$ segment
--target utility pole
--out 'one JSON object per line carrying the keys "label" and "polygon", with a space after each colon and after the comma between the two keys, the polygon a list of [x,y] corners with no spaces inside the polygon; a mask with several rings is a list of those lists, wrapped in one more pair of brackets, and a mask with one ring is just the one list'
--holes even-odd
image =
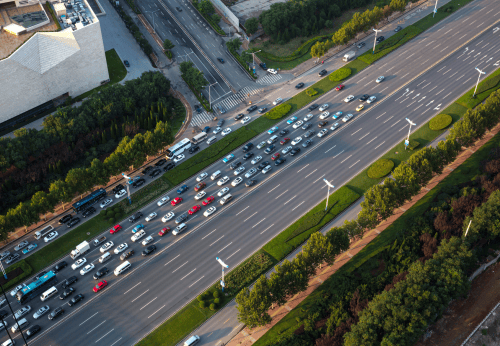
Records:
{"label": "utility pole", "polygon": [[416,124],[412,122],[412,121],[407,118],[405,118],[407,122],[409,122],[410,125],[408,135],[406,140],[405,141],[405,151],[407,147],[409,144],[409,138],[411,130],[411,125],[416,126]]}
{"label": "utility pole", "polygon": [[482,74],[484,74],[486,73],[476,67],[475,68],[479,73],[478,79],[476,85],[473,96],[474,99],[476,94],[476,93],[480,78]]}
{"label": "utility pole", "polygon": [[330,186],[333,189],[335,186],[330,183],[330,182],[325,179],[323,179],[325,183],[326,183],[328,187],[327,194],[327,198],[326,202],[325,211],[326,211],[328,207],[328,203],[330,192],[329,192],[330,190]]}
{"label": "utility pole", "polygon": [[124,173],[122,173],[122,175],[126,180],[127,178],[127,185],[126,183],[127,192],[129,203],[130,204],[132,203],[131,199],[130,188],[129,188],[132,183],[133,179],[130,177],[129,177]]}
{"label": "utility pole", "polygon": [[437,12],[437,8],[438,0],[436,0],[435,7],[433,13],[433,19],[434,17]]}
{"label": "utility pole", "polygon": [[216,259],[222,267],[222,278],[220,282],[222,289],[223,292],[224,290],[225,285],[224,280],[224,269],[227,269],[229,266],[222,261],[219,257],[216,257]]}
{"label": "utility pole", "polygon": [[259,52],[261,52],[261,50],[258,51],[257,51],[250,53],[246,52],[246,54],[252,54],[253,60],[253,64],[254,74],[255,72],[255,54]]}
{"label": "utility pole", "polygon": [[373,31],[375,31],[375,35],[374,42],[373,50],[372,54],[374,54],[375,50],[377,36],[378,32],[380,32],[383,30],[378,30],[373,28]]}

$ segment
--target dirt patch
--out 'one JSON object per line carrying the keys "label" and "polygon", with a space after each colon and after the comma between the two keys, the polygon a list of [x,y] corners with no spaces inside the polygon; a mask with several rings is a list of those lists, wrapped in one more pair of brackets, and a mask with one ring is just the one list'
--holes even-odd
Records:
{"label": "dirt patch", "polygon": [[12,271],[8,273],[8,277],[7,281],[3,276],[0,276],[0,285],[5,286],[8,282],[13,280],[24,273],[24,270],[20,267],[18,267]]}

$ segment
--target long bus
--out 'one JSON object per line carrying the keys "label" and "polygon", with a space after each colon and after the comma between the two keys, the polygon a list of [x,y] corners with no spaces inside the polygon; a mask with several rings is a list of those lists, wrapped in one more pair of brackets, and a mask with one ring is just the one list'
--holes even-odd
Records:
{"label": "long bus", "polygon": [[72,205],[74,211],[77,213],[86,209],[92,205],[97,201],[105,197],[106,195],[106,190],[102,188],[100,188],[89,195],[83,199],[77,202]]}
{"label": "long bus", "polygon": [[191,146],[191,142],[188,138],[184,138],[179,142],[168,149],[166,154],[167,158],[171,159],[175,156],[179,155],[180,154],[185,150],[190,148]]}
{"label": "long bus", "polygon": [[201,132],[201,133],[195,136],[191,139],[191,143],[194,145],[195,145],[201,142],[208,137],[206,132]]}
{"label": "long bus", "polygon": [[37,280],[24,287],[16,293],[17,300],[21,305],[32,299],[40,295],[49,288],[55,285],[58,281],[56,275],[53,271],[49,271],[49,272],[45,274]]}

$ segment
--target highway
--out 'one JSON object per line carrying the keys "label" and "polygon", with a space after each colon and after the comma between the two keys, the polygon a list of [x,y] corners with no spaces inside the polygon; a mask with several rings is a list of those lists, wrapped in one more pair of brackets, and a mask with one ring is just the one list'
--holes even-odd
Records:
{"label": "highway", "polygon": [[[316,103],[330,103],[329,113],[340,111],[354,114],[354,118],[322,139],[314,137],[314,144],[294,157],[286,156],[287,162],[265,175],[260,173],[253,177],[260,183],[250,189],[241,184],[235,188],[228,185],[235,200],[221,207],[216,198],[217,213],[207,219],[201,214],[207,207],[188,219],[188,229],[179,236],[167,235],[161,238],[155,234],[164,226],[160,218],[172,209],[177,217],[199,202],[194,200],[195,177],[188,180],[189,191],[182,195],[184,201],[178,206],[157,207],[155,202],[143,209],[144,216],[155,210],[160,216],[147,224],[142,218],[147,235],[154,235],[158,253],[148,258],[142,258],[139,254],[143,247],[130,241],[131,229],[138,223],[121,222],[125,229],[114,235],[106,234],[116,245],[126,242],[137,254],[129,259],[133,268],[122,276],[116,277],[111,273],[104,277],[110,284],[104,291],[97,294],[90,292],[94,282],[91,277],[95,271],[82,278],[74,285],[76,292],[85,294],[85,300],[72,308],[66,306],[66,315],[53,322],[43,318],[37,322],[42,328],[42,333],[29,344],[58,345],[133,345],[218,278],[221,270],[214,257],[220,257],[233,268],[325,197],[326,191],[321,178],[326,178],[338,188],[404,138],[408,130],[405,116],[420,125],[432,117],[459,95],[472,87],[477,79],[476,66],[491,74],[500,58],[500,32],[490,29],[477,37],[472,38],[497,21],[500,5],[485,1],[477,1],[347,81],[345,90],[324,94]],[[356,99],[364,93],[377,96],[378,101],[359,112],[353,110],[361,103]],[[229,166],[218,161],[206,170],[209,175],[218,170],[234,179]],[[304,133],[302,129],[294,129],[284,121],[278,125],[280,130],[287,128],[292,139]],[[207,178],[207,195],[213,195],[220,188]],[[97,268],[105,266],[113,270],[119,263],[118,255],[113,255],[113,259]],[[58,273],[60,282],[75,273],[69,267]],[[100,254],[95,250],[85,256],[89,262],[95,262]],[[47,302],[52,309],[64,304],[56,297]],[[269,134],[261,134],[251,142],[256,144],[269,138]],[[37,298],[29,302],[35,312],[42,304]],[[317,130],[319,112],[315,109],[312,129]],[[350,93],[357,98],[349,103],[341,102]],[[270,161],[262,150],[253,149],[254,153]],[[378,85],[374,79],[383,74],[387,79]],[[295,115],[302,118],[309,112],[305,108]],[[240,149],[235,151],[236,161],[243,157]],[[252,165],[248,161],[242,164],[248,170]],[[169,194],[170,198],[176,197],[175,189]],[[173,220],[165,224],[174,228]],[[31,312],[28,318],[35,325]],[[329,117],[329,126],[335,121]]]}

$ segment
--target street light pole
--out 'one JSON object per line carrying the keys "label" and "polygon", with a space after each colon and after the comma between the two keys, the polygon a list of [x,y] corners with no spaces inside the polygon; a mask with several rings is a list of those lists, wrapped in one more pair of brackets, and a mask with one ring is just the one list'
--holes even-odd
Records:
{"label": "street light pole", "polygon": [[246,52],[248,54],[252,54],[253,60],[253,69],[255,69],[255,54],[259,52],[261,52],[261,50],[253,52],[250,53]]}
{"label": "street light pole", "polygon": [[375,50],[377,36],[378,32],[380,32],[383,30],[378,30],[373,28],[373,32],[374,30],[375,32],[374,44],[372,54],[374,54]]}
{"label": "street light pole", "polygon": [[211,106],[211,98],[210,87],[216,84],[218,84],[216,83],[218,82],[214,83],[210,85],[209,86],[209,105],[210,109],[212,109]]}
{"label": "street light pole", "polygon": [[335,186],[330,183],[330,182],[325,179],[323,179],[325,183],[326,183],[328,188],[327,193],[327,198],[326,202],[325,211],[326,211],[328,207],[328,203],[330,192],[329,194],[330,188],[331,186],[332,190]]}
{"label": "street light pole", "polygon": [[153,19],[153,24],[154,34],[156,34],[155,27],[155,22],[154,13],[158,11],[160,11],[160,9],[158,9],[154,11],[144,11],[147,12],[152,13]]}
{"label": "street light pole", "polygon": [[230,267],[222,261],[219,257],[216,257],[216,259],[222,267],[222,278],[220,282],[222,289],[223,292],[224,290],[224,285],[225,287],[224,278],[224,269]]}
{"label": "street light pole", "polygon": [[482,71],[476,67],[475,68],[479,73],[478,79],[476,85],[473,96],[474,99],[475,97],[475,96],[477,89],[481,74],[485,74],[486,73]]}
{"label": "street light pole", "polygon": [[412,122],[412,121],[407,118],[405,118],[406,120],[410,125],[408,134],[407,138],[405,142],[405,151],[406,149],[406,148],[409,144],[409,138],[411,130],[411,125],[416,126],[416,124]]}
{"label": "street light pole", "polygon": [[438,0],[436,0],[435,7],[433,13],[433,19],[434,17],[437,12],[437,6]]}

